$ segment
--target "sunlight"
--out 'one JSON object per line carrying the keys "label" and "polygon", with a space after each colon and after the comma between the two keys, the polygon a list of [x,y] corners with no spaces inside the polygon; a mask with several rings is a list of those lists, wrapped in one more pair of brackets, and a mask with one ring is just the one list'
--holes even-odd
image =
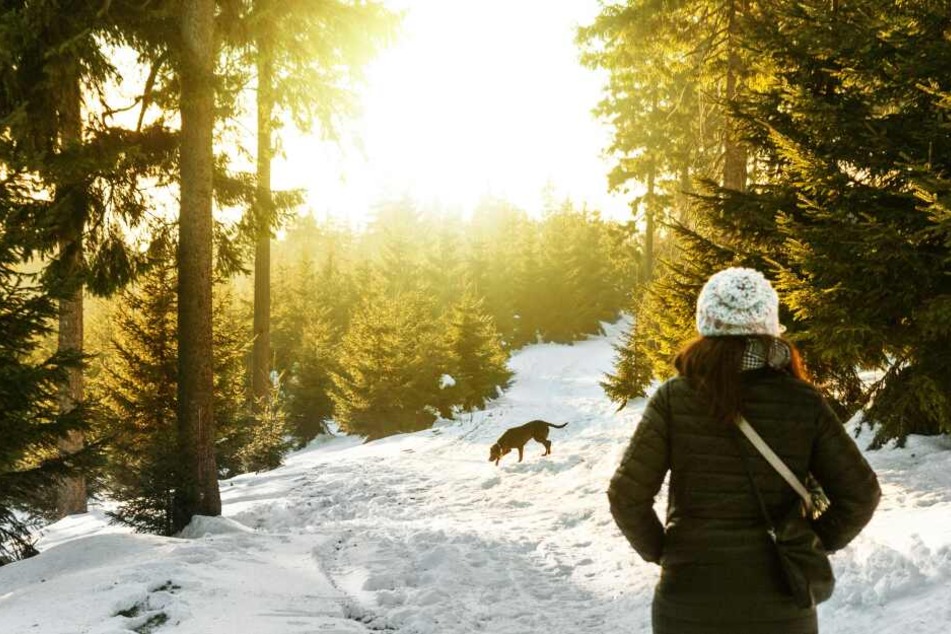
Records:
{"label": "sunlight", "polygon": [[542,191],[550,183],[558,200],[568,198],[622,219],[630,213],[624,198],[606,192],[607,162],[600,156],[611,132],[590,115],[600,96],[601,77],[580,66],[573,41],[576,24],[587,21],[597,10],[596,0],[552,3],[542,0],[492,1],[475,4],[453,0],[405,0],[389,3],[406,13],[401,38],[369,68],[362,98],[363,116],[353,123],[347,139],[337,145],[308,136],[285,139],[286,160],[275,171],[275,187],[305,186],[308,190],[308,205],[317,216],[342,216],[356,223],[365,221],[375,201],[407,193],[419,200],[469,212],[485,194],[505,198],[533,213],[542,207]]}

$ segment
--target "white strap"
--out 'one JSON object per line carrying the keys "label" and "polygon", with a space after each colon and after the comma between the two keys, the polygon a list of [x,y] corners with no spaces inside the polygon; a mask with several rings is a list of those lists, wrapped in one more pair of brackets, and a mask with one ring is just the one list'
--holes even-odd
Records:
{"label": "white strap", "polygon": [[737,425],[744,434],[758,451],[798,494],[803,500],[808,514],[813,514],[813,504],[811,495],[798,478],[772,450],[769,446],[740,414],[737,419]]}

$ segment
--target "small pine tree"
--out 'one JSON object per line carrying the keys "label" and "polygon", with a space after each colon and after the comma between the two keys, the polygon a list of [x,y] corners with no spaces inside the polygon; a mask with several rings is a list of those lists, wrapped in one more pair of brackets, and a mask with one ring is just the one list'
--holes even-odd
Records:
{"label": "small pine tree", "polygon": [[508,354],[501,344],[500,335],[492,319],[486,312],[482,300],[467,290],[448,315],[447,344],[450,356],[449,373],[455,383],[446,389],[448,401],[466,411],[484,408],[486,401],[495,396],[498,389],[507,387],[512,376],[511,372],[507,367]]}
{"label": "small pine tree", "polygon": [[[173,502],[179,461],[176,432],[177,392],[177,296],[175,263],[170,259],[154,263],[133,288],[123,292],[117,303],[111,362],[105,364],[93,387],[105,406],[104,431],[111,438],[105,475],[109,494],[119,505],[112,518],[139,531],[170,535],[173,531]],[[220,283],[214,307],[216,443],[216,460],[221,478],[276,465],[274,456],[286,450],[282,415],[274,402],[255,416],[246,403],[245,362],[250,336],[234,313],[230,294]]]}
{"label": "small pine tree", "polygon": [[273,469],[281,465],[284,456],[292,445],[287,411],[283,402],[279,386],[273,384],[257,408],[247,408],[245,416],[240,420],[242,424],[237,434],[239,442],[234,456],[241,472],[255,472]]}
{"label": "small pine tree", "polygon": [[305,323],[296,354],[297,360],[293,367],[293,372],[287,386],[290,430],[300,448],[318,435],[326,432],[326,423],[333,415],[333,401],[330,394],[333,386],[332,375],[337,368],[337,343],[339,336],[331,321],[331,308],[325,308],[303,318]]}
{"label": "small pine tree", "polygon": [[93,387],[105,407],[105,432],[110,440],[105,474],[110,497],[120,504],[111,517],[138,530],[168,535],[172,533],[172,500],[175,486],[177,386],[176,295],[174,265],[162,262],[151,269],[139,282],[137,288],[122,292],[114,318],[115,328],[112,343],[112,362],[106,364]]}
{"label": "small pine tree", "polygon": [[397,433],[416,431],[430,427],[439,413],[448,415],[439,384],[447,368],[447,352],[432,320],[427,317],[431,312],[430,304],[420,293],[407,293],[390,296],[378,290],[367,299],[354,315],[349,329],[342,341],[338,368],[332,375],[335,419],[344,431],[374,439]]}

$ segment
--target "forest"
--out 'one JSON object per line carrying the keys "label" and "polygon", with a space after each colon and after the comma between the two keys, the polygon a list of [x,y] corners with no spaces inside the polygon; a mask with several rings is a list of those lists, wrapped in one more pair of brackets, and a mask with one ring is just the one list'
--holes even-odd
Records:
{"label": "forest", "polygon": [[707,276],[728,265],[763,270],[783,297],[782,324],[804,353],[810,374],[844,419],[860,411],[876,446],[951,431],[951,77],[951,13],[944,2],[860,0],[704,0],[603,2],[596,17],[576,31],[577,55],[607,82],[594,114],[612,130],[605,187],[628,197],[632,215],[621,223],[580,202],[547,197],[542,209],[522,209],[501,197],[483,196],[469,218],[406,196],[377,201],[365,228],[309,215],[300,191],[273,188],[272,166],[291,130],[316,130],[333,140],[353,113],[365,67],[399,37],[401,14],[381,2],[242,0],[41,0],[0,4],[0,565],[36,554],[35,530],[49,521],[85,511],[90,496],[114,501],[113,520],[139,531],[173,536],[198,515],[220,515],[219,479],[276,468],[289,452],[334,429],[372,441],[478,412],[510,386],[510,355],[532,343],[582,341],[628,313],[634,322],[601,386],[618,407],[645,395],[654,381],[670,376],[672,354],[693,335],[695,298]]}

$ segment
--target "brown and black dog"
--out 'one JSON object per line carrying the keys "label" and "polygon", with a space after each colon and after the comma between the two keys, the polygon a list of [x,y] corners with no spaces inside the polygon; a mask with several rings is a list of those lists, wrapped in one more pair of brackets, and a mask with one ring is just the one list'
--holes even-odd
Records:
{"label": "brown and black dog", "polygon": [[550,428],[563,428],[568,424],[555,425],[542,420],[533,420],[523,425],[511,428],[504,432],[495,444],[491,446],[489,461],[493,461],[498,465],[500,459],[514,449],[518,449],[519,463],[523,458],[523,448],[530,438],[544,445],[546,450],[543,455],[549,455],[551,451],[551,442],[547,439]]}

